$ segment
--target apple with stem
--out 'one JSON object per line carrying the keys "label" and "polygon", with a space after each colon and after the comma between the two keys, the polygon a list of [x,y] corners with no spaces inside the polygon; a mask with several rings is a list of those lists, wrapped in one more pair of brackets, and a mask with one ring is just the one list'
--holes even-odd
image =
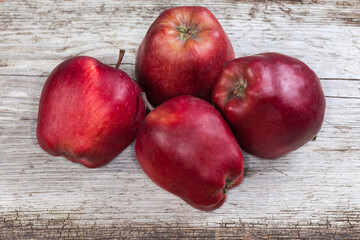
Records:
{"label": "apple with stem", "polygon": [[143,90],[123,71],[118,69],[125,51],[121,50],[118,63],[115,68],[105,64],[93,58],[85,56],[73,57],[63,62],[54,69],[44,84],[39,105],[37,131],[37,139],[41,148],[52,155],[65,157],[73,162],[80,163],[87,167],[92,168],[100,167],[113,159],[133,141],[146,113],[145,106],[139,94]]}
{"label": "apple with stem", "polygon": [[191,96],[178,96],[163,103],[150,112],[146,117],[138,133],[135,146],[136,155],[143,170],[155,183],[164,189],[180,197],[193,207],[205,211],[209,211],[219,208],[224,202],[226,198],[226,191],[240,184],[243,178],[244,162],[242,153],[237,141],[226,122],[218,111],[209,103],[204,100]]}

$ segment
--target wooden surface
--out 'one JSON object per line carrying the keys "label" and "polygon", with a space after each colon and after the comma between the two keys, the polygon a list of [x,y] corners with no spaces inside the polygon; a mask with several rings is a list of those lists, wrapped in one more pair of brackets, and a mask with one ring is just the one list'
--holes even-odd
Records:
{"label": "wooden surface", "polygon": [[[116,239],[120,238],[167,239],[183,238],[216,239],[360,239],[360,4],[359,0],[339,1],[332,0],[246,1],[130,1],[66,0],[22,1],[0,0],[0,239]],[[89,55],[111,65],[115,65],[120,47],[127,50],[121,68],[134,78],[134,65],[137,48],[150,25],[163,10],[177,5],[202,5],[208,7],[220,21],[232,42],[237,57],[270,51],[280,52],[300,59],[308,64],[320,76],[326,97],[327,106],[324,124],[317,138],[300,149],[280,159],[272,161],[258,159],[245,153],[246,176],[241,186],[229,191],[226,203],[218,210],[211,212],[203,212],[193,209],[180,199],[159,188],[146,177],[136,160],[133,144],[108,165],[97,169],[88,169],[59,157],[52,157],[40,149],[35,136],[39,96],[44,82],[50,71],[64,59],[77,55]]]}

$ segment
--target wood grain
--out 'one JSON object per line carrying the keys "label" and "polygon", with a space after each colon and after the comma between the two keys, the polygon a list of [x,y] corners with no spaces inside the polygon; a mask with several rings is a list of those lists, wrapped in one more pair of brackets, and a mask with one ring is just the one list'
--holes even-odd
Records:
{"label": "wood grain", "polygon": [[[2,0],[0,7],[0,239],[190,239],[360,239],[360,4],[359,0],[339,1],[312,0],[266,1],[197,1],[118,1],[72,0],[18,1]],[[146,177],[137,162],[133,144],[108,165],[98,169],[87,169],[64,159],[50,156],[39,148],[35,137],[38,102],[43,84],[51,70],[64,59],[78,55],[90,55],[110,65],[115,65],[119,47],[127,49],[121,68],[134,78],[134,65],[137,48],[150,25],[163,10],[178,5],[202,5],[208,7],[217,17],[232,41],[237,57],[268,51],[281,52],[300,59],[308,64],[320,77],[326,97],[327,106],[324,124],[317,138],[300,149],[280,159],[272,161],[258,159],[245,153],[246,176],[243,183],[237,188],[229,191],[226,203],[219,209],[213,212],[201,212],[190,207],[180,199],[159,188]]]}

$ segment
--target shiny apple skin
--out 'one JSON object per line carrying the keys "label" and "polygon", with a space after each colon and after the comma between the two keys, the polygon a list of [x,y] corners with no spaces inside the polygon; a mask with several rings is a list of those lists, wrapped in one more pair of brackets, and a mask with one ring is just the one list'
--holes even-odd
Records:
{"label": "shiny apple skin", "polygon": [[138,133],[135,146],[137,158],[144,172],[158,185],[164,189],[178,196],[195,208],[206,211],[210,211],[220,207],[226,199],[226,190],[237,186],[241,183],[243,176],[244,162],[241,150],[231,130],[219,112],[210,104],[204,100],[191,96],[178,96],[161,104],[147,115]]}
{"label": "shiny apple skin", "polygon": [[[177,7],[166,10],[156,19],[147,32],[139,47],[136,60],[135,69],[136,78],[146,93],[148,100],[155,106],[173,97],[180,95],[192,95],[210,101],[213,87],[220,71],[221,67],[225,62],[235,58],[233,48],[229,39],[218,21],[215,17],[207,8],[194,6],[187,7]],[[196,36],[185,41],[181,40],[181,34],[178,29],[180,26],[187,26],[196,28]]]}
{"label": "shiny apple skin", "polygon": [[80,163],[89,168],[100,167],[113,159],[133,141],[140,125],[145,117],[146,111],[143,101],[139,96],[141,89],[125,72],[102,63],[92,57],[81,56],[66,60],[54,69],[44,84],[39,104],[37,134],[38,143],[43,150],[54,156],[64,156],[73,162]]}
{"label": "shiny apple skin", "polygon": [[[326,103],[320,81],[314,72],[304,63],[294,58],[278,53],[264,53],[257,55],[239,58],[228,62],[224,65],[213,91],[213,103],[223,114],[229,123],[243,150],[260,158],[275,159],[297,149],[315,137],[321,128],[324,117]],[[241,82],[246,83],[245,90],[234,93],[235,86]]]}

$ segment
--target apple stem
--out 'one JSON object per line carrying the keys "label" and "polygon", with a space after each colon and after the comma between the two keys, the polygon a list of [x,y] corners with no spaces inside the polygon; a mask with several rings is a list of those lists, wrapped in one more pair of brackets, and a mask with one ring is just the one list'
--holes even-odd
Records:
{"label": "apple stem", "polygon": [[125,53],[125,50],[121,49],[120,48],[118,61],[115,67],[118,69],[119,69],[119,67],[122,61],[123,57]]}
{"label": "apple stem", "polygon": [[150,111],[152,111],[154,108],[149,102],[146,96],[145,92],[140,92],[139,94],[143,101],[145,105],[148,109]]}

